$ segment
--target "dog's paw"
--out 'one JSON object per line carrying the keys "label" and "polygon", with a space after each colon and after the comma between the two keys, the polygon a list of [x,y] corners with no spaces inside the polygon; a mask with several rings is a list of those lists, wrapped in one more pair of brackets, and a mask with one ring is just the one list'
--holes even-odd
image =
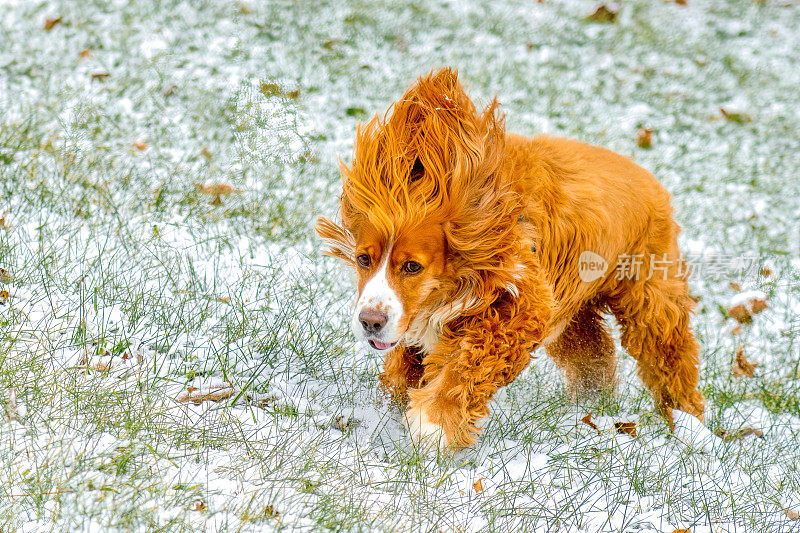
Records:
{"label": "dog's paw", "polygon": [[421,448],[436,450],[443,450],[447,449],[448,441],[444,430],[442,426],[431,421],[428,415],[424,409],[417,407],[412,407],[405,413],[404,422],[413,444]]}

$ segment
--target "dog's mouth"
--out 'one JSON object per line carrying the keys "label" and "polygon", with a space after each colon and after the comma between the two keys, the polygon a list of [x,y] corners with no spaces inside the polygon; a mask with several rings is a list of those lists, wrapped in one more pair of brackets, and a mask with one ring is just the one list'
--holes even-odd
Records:
{"label": "dog's mouth", "polygon": [[370,346],[374,349],[381,351],[389,350],[395,346],[398,342],[391,343],[387,343],[379,341],[373,339],[369,339],[368,342]]}

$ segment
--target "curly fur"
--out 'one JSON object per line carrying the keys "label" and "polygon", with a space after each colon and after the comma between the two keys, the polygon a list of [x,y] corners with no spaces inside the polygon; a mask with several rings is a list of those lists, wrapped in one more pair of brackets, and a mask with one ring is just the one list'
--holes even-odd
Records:
{"label": "curly fur", "polygon": [[[352,165],[342,164],[341,225],[320,217],[316,231],[330,244],[330,253],[353,264],[359,275],[359,292],[374,271],[357,266],[356,250],[377,250],[374,260],[389,261],[389,285],[396,286],[408,317],[401,342],[387,353],[381,383],[397,401],[409,401],[408,414],[440,427],[448,444],[462,447],[473,443],[493,393],[513,380],[529,363],[532,351],[541,343],[564,372],[572,393],[613,387],[616,380],[613,343],[604,327],[601,312],[613,312],[623,329],[622,344],[639,361],[639,376],[653,392],[657,406],[670,423],[672,406],[702,417],[703,399],[697,388],[698,347],[688,323],[692,306],[685,278],[679,275],[680,257],[676,239],[679,228],[672,219],[669,195],[649,173],[621,155],[577,142],[545,137],[528,138],[507,133],[495,99],[479,113],[459,83],[456,71],[446,68],[420,79],[385,113],[358,127]],[[444,240],[444,266],[432,267],[424,278],[406,278],[395,264],[393,244],[405,238],[403,254],[413,253],[414,234],[440,227]],[[615,259],[622,254],[644,254],[647,269],[650,255],[671,259],[671,266],[662,279],[615,279]],[[588,249],[608,259],[610,268],[604,277],[588,284],[578,277],[578,256]]]}

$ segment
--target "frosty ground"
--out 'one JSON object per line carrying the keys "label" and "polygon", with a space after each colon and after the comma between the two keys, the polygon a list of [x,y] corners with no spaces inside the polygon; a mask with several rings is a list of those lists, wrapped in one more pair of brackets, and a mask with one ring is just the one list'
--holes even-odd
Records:
{"label": "frosty ground", "polygon": [[[39,2],[0,0],[0,291],[0,432],[0,531],[111,531],[436,530],[776,532],[800,530],[800,342],[800,100],[800,6],[792,1],[625,2],[613,23],[586,21],[598,5],[588,1],[349,2]],[[353,299],[351,273],[323,254],[311,228],[316,215],[334,215],[340,186],[336,160],[349,160],[356,123],[386,108],[415,77],[441,65],[453,65],[478,103],[499,95],[510,131],[570,136],[627,154],[654,173],[673,194],[684,247],[702,266],[691,283],[700,303],[694,323],[702,348],[701,387],[708,401],[707,428],[682,426],[672,437],[636,377],[634,362],[620,350],[620,395],[573,404],[565,397],[563,379],[544,354],[497,398],[478,444],[451,457],[420,453],[408,443],[398,410],[376,388],[380,360],[352,340],[346,325]],[[740,329],[726,311],[738,289],[764,292],[769,307]],[[732,374],[737,347],[757,366],[752,379]],[[747,427],[763,432],[725,441],[713,434]],[[651,149],[636,146],[638,129],[653,128]],[[638,435],[615,432],[615,422],[635,422]],[[591,412],[597,430],[580,420]],[[731,269],[743,257],[751,269]],[[200,401],[211,390],[220,401]]]}

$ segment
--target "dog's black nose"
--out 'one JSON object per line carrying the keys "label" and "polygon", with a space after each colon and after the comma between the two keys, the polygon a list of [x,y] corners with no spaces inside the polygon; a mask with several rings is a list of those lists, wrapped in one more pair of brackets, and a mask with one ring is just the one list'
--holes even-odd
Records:
{"label": "dog's black nose", "polygon": [[364,308],[359,314],[359,320],[362,326],[367,333],[377,333],[385,326],[388,319],[388,316],[383,312],[373,308]]}

